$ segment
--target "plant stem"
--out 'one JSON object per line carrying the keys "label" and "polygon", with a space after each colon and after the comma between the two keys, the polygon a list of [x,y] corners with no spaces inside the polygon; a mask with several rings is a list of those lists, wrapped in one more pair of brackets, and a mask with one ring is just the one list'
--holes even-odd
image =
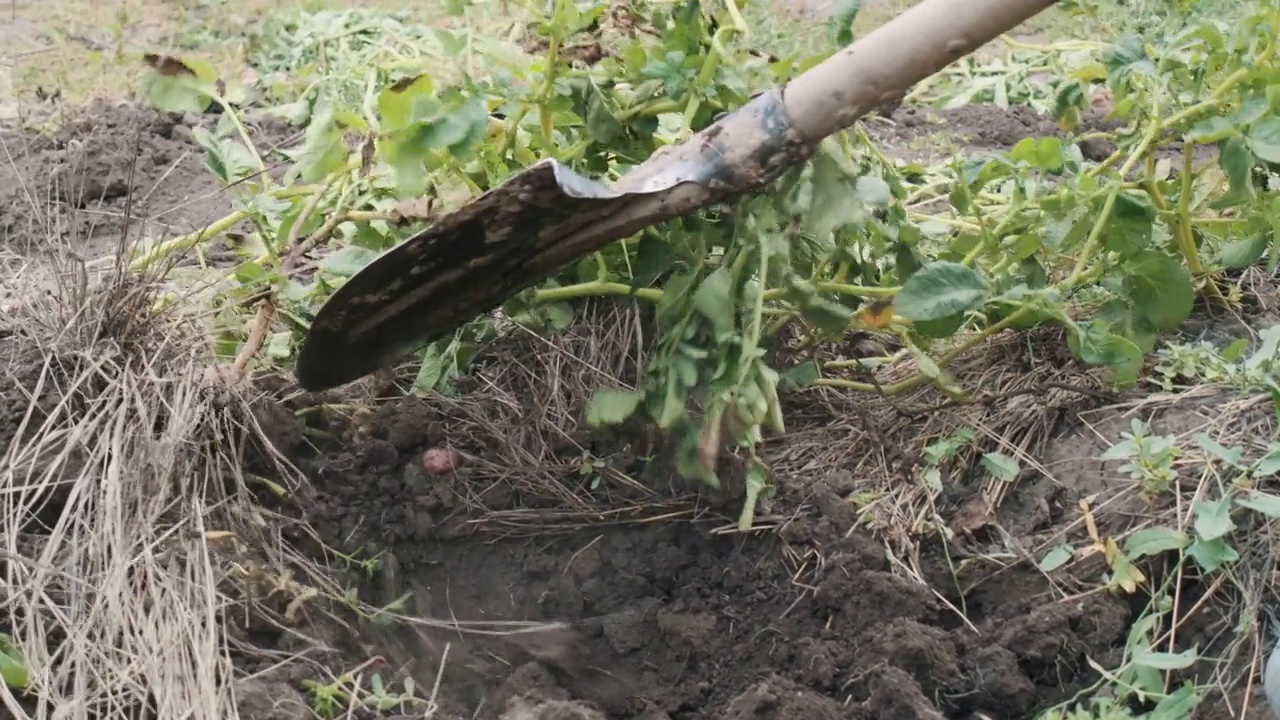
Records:
{"label": "plant stem", "polygon": [[1183,163],[1179,198],[1176,209],[1171,208],[1150,174],[1144,180],[1143,187],[1158,211],[1166,217],[1182,255],[1193,277],[1205,280],[1204,294],[1207,300],[1225,306],[1227,302],[1212,277],[1207,276],[1195,243],[1192,219],[1190,215],[1190,205],[1193,188],[1193,178],[1194,144],[1188,141],[1183,145]]}
{"label": "plant stem", "polygon": [[[554,91],[554,87],[558,66],[561,39],[557,31],[553,31],[549,40],[547,55],[547,69],[537,102],[544,143],[544,147],[550,148],[554,146],[554,124],[550,108],[550,99]],[[560,14],[562,0],[556,0],[553,6],[553,19]]]}
{"label": "plant stem", "polygon": [[[134,272],[143,271],[157,261],[173,253],[187,250],[229,229],[249,217],[249,212],[237,210],[197,231],[168,240],[161,243],[130,262],[129,269]],[[286,199],[310,195],[322,189],[323,185],[303,185],[270,191],[271,196],[278,199]]]}
{"label": "plant stem", "polygon": [[625,283],[602,281],[598,280],[555,288],[549,288],[536,291],[534,301],[540,303],[546,303],[597,296],[633,296],[640,299],[652,302],[659,302],[663,296],[663,290],[654,288],[634,288]]}

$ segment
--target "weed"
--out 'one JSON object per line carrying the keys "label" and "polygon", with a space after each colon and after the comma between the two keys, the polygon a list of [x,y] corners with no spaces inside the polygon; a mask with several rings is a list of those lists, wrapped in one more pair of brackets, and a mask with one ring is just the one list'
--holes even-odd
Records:
{"label": "weed", "polygon": [[1135,418],[1131,424],[1131,432],[1123,433],[1123,440],[1110,448],[1101,456],[1102,460],[1128,460],[1119,467],[1119,471],[1127,474],[1139,483],[1144,494],[1153,497],[1169,491],[1177,475],[1174,469],[1174,462],[1179,454],[1175,438],[1167,435],[1149,435],[1149,425]]}

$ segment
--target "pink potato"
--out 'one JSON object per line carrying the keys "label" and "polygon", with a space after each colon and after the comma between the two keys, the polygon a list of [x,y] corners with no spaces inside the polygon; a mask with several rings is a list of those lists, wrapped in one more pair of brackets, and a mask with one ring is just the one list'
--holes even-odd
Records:
{"label": "pink potato", "polygon": [[451,448],[432,448],[425,451],[420,458],[423,471],[430,475],[436,475],[455,472],[463,466],[465,459],[461,453]]}

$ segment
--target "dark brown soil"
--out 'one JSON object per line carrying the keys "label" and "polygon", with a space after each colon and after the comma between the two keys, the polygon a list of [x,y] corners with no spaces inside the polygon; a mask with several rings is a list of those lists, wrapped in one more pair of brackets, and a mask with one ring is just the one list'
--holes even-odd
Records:
{"label": "dark brown soil", "polygon": [[[567,629],[500,640],[428,632],[407,643],[402,633],[366,635],[365,650],[419,665],[419,684],[430,683],[444,642],[453,643],[445,675],[446,709],[464,716],[496,717],[515,700],[587,700],[613,718],[943,718],[984,710],[1001,718],[1021,718],[1069,697],[1097,679],[1087,660],[1107,666],[1119,660],[1131,613],[1125,601],[1100,593],[1061,603],[1035,568],[952,573],[941,551],[926,551],[926,583],[897,574],[879,543],[850,530],[857,520],[836,479],[787,480],[781,503],[794,515],[778,532],[749,535],[709,533],[726,519],[595,529],[563,537],[493,542],[484,536],[457,537],[463,497],[484,490],[458,477],[431,479],[420,470],[420,452],[444,441],[443,424],[423,402],[403,401],[380,409],[340,451],[313,460],[316,496],[306,515],[323,539],[350,552],[392,552],[394,576],[368,600],[385,604],[406,590],[417,595],[416,613],[457,621],[537,620],[566,623]],[[521,499],[510,496],[502,506],[519,507]]]}

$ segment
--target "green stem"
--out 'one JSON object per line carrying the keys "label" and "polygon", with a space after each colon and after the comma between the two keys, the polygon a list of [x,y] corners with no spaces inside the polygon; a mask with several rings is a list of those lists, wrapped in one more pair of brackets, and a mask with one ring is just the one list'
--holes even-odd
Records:
{"label": "green stem", "polygon": [[[733,32],[732,28],[722,27],[712,36],[711,45],[704,59],[694,87],[701,88],[709,85],[720,65],[724,53],[721,39],[729,32]],[[684,111],[683,128],[686,133],[691,131],[694,118],[701,105],[701,98],[696,94],[691,92]]]}
{"label": "green stem", "polygon": [[1092,227],[1071,274],[1061,283],[1061,290],[1064,294],[1073,288],[1087,270],[1089,264],[1100,243],[1103,230],[1113,211],[1121,188],[1117,184],[1108,194],[1099,216]]}
{"label": "green stem", "polygon": [[[539,111],[544,147],[549,148],[554,147],[554,125],[549,102],[554,89],[559,60],[559,54],[561,39],[557,31],[553,31],[548,44],[547,68],[539,94],[537,103]],[[553,19],[560,15],[561,4],[564,0],[557,0],[553,5]]]}
{"label": "green stem", "polygon": [[144,270],[157,261],[173,253],[187,250],[229,229],[250,216],[248,212],[238,210],[214,222],[202,229],[161,243],[149,251],[131,261],[129,269],[136,272]]}
{"label": "green stem", "polygon": [[1143,188],[1151,199],[1158,212],[1166,217],[1180,251],[1193,277],[1205,280],[1204,294],[1207,299],[1221,305],[1227,303],[1213,278],[1207,276],[1195,243],[1190,207],[1193,190],[1194,170],[1194,144],[1188,140],[1183,145],[1183,163],[1178,202],[1176,208],[1171,208],[1149,172],[1144,179]]}
{"label": "green stem", "polygon": [[663,296],[663,291],[655,288],[633,288],[626,283],[602,281],[593,281],[554,288],[549,288],[536,291],[534,298],[535,302],[546,303],[597,296],[631,296],[651,302],[659,302]]}
{"label": "green stem", "polygon": [[[816,284],[819,291],[832,292],[843,295],[873,298],[884,298],[893,297],[902,288],[898,287],[874,287],[853,285],[824,281]],[[765,300],[772,300],[787,296],[790,291],[784,288],[775,288],[766,291],[763,295]]]}
{"label": "green stem", "polygon": [[740,12],[735,0],[725,0],[725,5],[734,29],[738,32],[745,38],[749,38],[749,27]]}
{"label": "green stem", "polygon": [[[237,210],[200,230],[165,241],[132,260],[129,266],[130,270],[135,272],[144,270],[159,260],[173,253],[187,250],[229,229],[249,217],[250,213]],[[287,199],[311,195],[323,189],[324,185],[306,185],[279,189],[271,192],[271,196],[278,199]]]}

